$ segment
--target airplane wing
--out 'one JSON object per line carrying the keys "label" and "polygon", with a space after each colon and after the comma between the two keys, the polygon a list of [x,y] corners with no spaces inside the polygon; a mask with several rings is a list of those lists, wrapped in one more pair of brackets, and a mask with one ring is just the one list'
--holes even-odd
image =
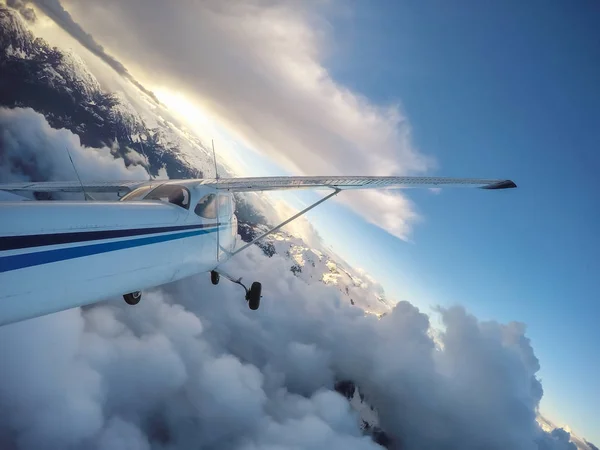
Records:
{"label": "airplane wing", "polygon": [[[378,177],[360,176],[282,176],[280,177],[222,178],[216,179],[178,180],[163,180],[162,182],[194,181],[203,186],[235,192],[247,192],[300,189],[330,189],[339,190],[362,189],[383,189],[429,187],[477,187],[483,189],[500,189],[515,188],[516,184],[511,180],[497,179],[448,178],[440,177],[405,177],[383,176]],[[78,192],[113,193],[126,194],[150,181],[102,181],[98,182],[58,181],[56,182],[27,182],[0,184],[0,191],[19,192]]]}
{"label": "airplane wing", "polygon": [[147,183],[147,181],[116,181],[88,182],[80,183],[77,181],[54,181],[52,182],[22,182],[16,183],[0,184],[0,191],[19,192],[83,192],[81,191],[100,193],[98,192],[124,194],[129,192],[142,185]]}
{"label": "airplane wing", "polygon": [[486,189],[500,189],[515,188],[516,184],[512,180],[498,179],[446,178],[442,177],[408,177],[382,176],[378,177],[360,176],[309,176],[307,177],[270,177],[236,178],[205,179],[199,180],[200,184],[220,189],[236,192],[243,192],[296,189],[334,189],[338,190],[361,189],[386,189],[401,188],[459,186],[468,186]]}
{"label": "airplane wing", "polygon": [[253,178],[230,178],[203,180],[198,180],[201,185],[208,186],[220,190],[226,190],[236,192],[250,192],[276,190],[303,189],[328,189],[332,192],[276,226],[266,231],[230,254],[230,257],[239,253],[270,234],[337,194],[342,190],[359,189],[381,189],[456,186],[470,186],[485,189],[501,189],[516,188],[516,184],[512,180],[502,179],[481,179],[430,177],[398,177],[338,176],[320,177],[275,177]]}

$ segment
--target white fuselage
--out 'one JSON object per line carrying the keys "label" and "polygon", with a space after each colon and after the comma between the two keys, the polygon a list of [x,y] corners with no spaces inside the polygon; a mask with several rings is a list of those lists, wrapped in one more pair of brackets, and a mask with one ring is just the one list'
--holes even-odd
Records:
{"label": "white fuselage", "polygon": [[[187,208],[171,203],[167,200],[145,200],[148,189],[138,196],[129,194],[121,202],[74,201],[0,202],[0,325],[92,303],[108,298],[158,286],[198,273],[210,271],[226,259],[235,246],[237,231],[237,221],[231,194],[217,194],[207,188],[179,185],[185,190]],[[206,217],[199,216],[196,205],[211,194],[222,201],[218,213],[203,213]]]}

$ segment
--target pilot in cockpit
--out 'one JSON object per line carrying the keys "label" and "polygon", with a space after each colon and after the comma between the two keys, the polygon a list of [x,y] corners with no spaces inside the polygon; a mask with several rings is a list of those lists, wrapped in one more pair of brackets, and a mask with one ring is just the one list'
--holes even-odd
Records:
{"label": "pilot in cockpit", "polygon": [[188,191],[178,186],[177,189],[175,189],[169,194],[168,199],[169,203],[172,203],[187,209],[189,205],[189,195]]}

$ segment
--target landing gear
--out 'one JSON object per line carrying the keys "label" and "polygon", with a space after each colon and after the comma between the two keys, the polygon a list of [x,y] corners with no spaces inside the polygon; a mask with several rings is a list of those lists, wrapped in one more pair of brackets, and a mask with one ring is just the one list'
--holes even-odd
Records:
{"label": "landing gear", "polygon": [[260,307],[260,302],[262,286],[260,282],[253,282],[249,291],[248,289],[245,297],[248,303],[249,308],[252,310],[256,310]]}
{"label": "landing gear", "polygon": [[241,281],[242,278],[236,279],[224,273],[220,273],[213,270],[211,273],[211,281],[213,285],[219,284],[220,276],[222,275],[230,281],[243,287],[246,293],[245,295],[245,299],[248,303],[249,308],[252,310],[257,310],[260,305],[261,294],[262,290],[262,286],[260,282],[253,282],[249,290]]}
{"label": "landing gear", "polygon": [[123,295],[123,297],[125,301],[128,305],[137,305],[141,299],[142,295],[141,291],[137,291]]}

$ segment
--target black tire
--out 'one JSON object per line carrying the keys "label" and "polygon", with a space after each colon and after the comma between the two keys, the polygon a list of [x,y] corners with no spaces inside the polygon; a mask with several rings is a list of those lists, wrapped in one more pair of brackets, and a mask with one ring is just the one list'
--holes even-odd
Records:
{"label": "black tire", "polygon": [[220,275],[219,273],[215,271],[211,271],[210,275],[212,284],[215,285],[219,284],[220,279]]}
{"label": "black tire", "polygon": [[248,305],[251,310],[257,310],[260,305],[262,286],[260,282],[253,282],[250,289],[247,294],[246,298],[248,302]]}
{"label": "black tire", "polygon": [[136,305],[140,302],[142,295],[143,294],[139,291],[134,291],[136,292],[129,293],[122,296],[127,304],[132,306]]}

